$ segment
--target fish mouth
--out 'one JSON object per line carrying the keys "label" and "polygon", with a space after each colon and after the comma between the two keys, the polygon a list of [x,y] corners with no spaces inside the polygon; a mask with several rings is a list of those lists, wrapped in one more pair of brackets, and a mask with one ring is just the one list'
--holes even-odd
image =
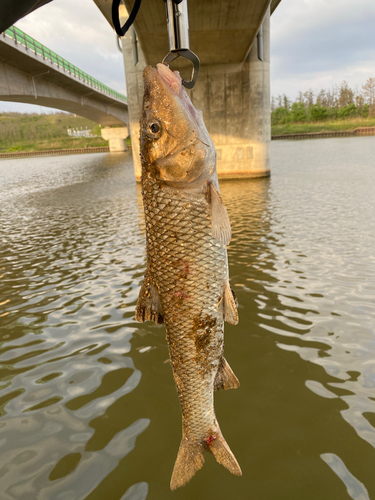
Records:
{"label": "fish mouth", "polygon": [[188,114],[192,120],[196,128],[199,130],[200,127],[201,111],[196,109],[193,105],[191,101],[182,84],[182,79],[178,71],[172,71],[167,65],[160,63],[156,67],[156,71],[158,75],[167,87],[180,101],[185,110]]}
{"label": "fish mouth", "polygon": [[169,67],[163,64],[159,63],[156,68],[151,66],[146,66],[143,73],[145,83],[152,87],[155,84],[165,87],[172,92],[172,94],[181,99],[183,94],[182,85],[182,79],[180,76],[178,71],[172,72]]}
{"label": "fish mouth", "polygon": [[182,87],[182,79],[178,71],[172,72],[169,67],[164,64],[158,63],[156,67],[158,73],[165,83],[170,89],[174,93],[178,96],[180,96]]}

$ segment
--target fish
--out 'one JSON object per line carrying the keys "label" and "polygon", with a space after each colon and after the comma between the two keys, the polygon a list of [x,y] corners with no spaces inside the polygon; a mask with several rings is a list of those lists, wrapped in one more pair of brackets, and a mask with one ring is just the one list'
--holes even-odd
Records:
{"label": "fish", "polygon": [[194,107],[182,84],[181,76],[163,64],[159,64],[155,67],[147,66],[143,71],[144,92],[142,113],[140,123],[140,146],[142,170],[141,182],[145,217],[147,265],[144,280],[136,306],[135,316],[137,321],[153,321],[157,324],[165,324],[170,360],[182,414],[182,436],[170,483],[171,490],[185,485],[203,465],[205,451],[211,452],[217,461],[234,474],[241,476],[241,468],[221,432],[214,410],[214,390],[238,388],[239,382],[224,356],[224,320],[234,325],[238,323],[237,299],[229,283],[227,248],[231,238],[231,227],[227,211],[220,194],[216,166],[215,147],[203,121],[202,112]]}

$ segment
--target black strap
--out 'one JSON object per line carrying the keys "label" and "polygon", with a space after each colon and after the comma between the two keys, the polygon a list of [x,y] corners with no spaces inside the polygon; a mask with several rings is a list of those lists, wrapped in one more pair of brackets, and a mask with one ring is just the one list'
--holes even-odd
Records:
{"label": "black strap", "polygon": [[112,7],[112,19],[115,30],[118,36],[123,37],[133,23],[139,10],[141,4],[141,0],[135,0],[135,2],[132,10],[127,21],[126,22],[123,27],[121,27],[119,17],[119,8],[120,0],[113,0]]}

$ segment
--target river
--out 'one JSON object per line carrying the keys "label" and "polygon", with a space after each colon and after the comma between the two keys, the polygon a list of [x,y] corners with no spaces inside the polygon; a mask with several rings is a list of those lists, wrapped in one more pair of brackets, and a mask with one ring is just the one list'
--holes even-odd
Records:
{"label": "river", "polygon": [[145,267],[145,234],[140,186],[135,183],[130,154],[104,154],[0,160],[0,500],[166,500],[170,499],[261,500],[375,500],[375,137],[272,142],[272,177],[254,180],[221,181],[221,190],[232,223],[233,237],[229,249],[231,283],[239,299],[240,324],[226,327],[225,355],[241,383],[240,389],[215,393],[215,407],[222,431],[242,467],[243,477],[234,477],[207,454],[205,466],[187,486],[171,493],[169,483],[181,436],[181,415],[168,357],[164,326],[135,323],[134,310]]}

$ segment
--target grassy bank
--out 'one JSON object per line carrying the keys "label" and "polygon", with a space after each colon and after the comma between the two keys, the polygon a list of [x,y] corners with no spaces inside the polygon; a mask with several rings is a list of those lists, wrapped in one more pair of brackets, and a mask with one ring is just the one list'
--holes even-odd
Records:
{"label": "grassy bank", "polygon": [[[0,152],[36,151],[56,149],[65,149],[104,146],[108,146],[108,142],[100,137],[100,128],[98,124],[82,117],[64,113],[58,114],[41,114],[4,113],[0,115]],[[82,129],[86,129],[86,127],[99,137],[88,138],[84,137],[78,138],[68,136],[67,131],[68,128],[75,128]]]}
{"label": "grassy bank", "polygon": [[294,134],[300,133],[319,132],[337,131],[346,130],[353,130],[360,127],[375,127],[375,117],[367,118],[361,118],[358,117],[354,118],[349,118],[338,120],[319,122],[298,122],[279,125],[272,125],[271,130],[271,135]]}

